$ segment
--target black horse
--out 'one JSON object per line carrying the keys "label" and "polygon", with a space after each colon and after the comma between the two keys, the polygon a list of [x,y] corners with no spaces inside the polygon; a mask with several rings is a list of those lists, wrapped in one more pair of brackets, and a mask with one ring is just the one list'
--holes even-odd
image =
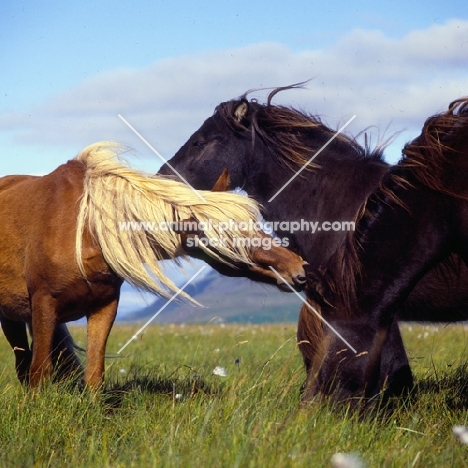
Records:
{"label": "black horse", "polygon": [[369,196],[357,221],[355,232],[349,234],[331,258],[310,278],[308,295],[318,302],[323,314],[339,327],[344,337],[355,343],[357,355],[345,350],[338,355],[335,350],[343,345],[325,330],[325,340],[329,345],[322,357],[323,361],[317,378],[311,382],[310,392],[332,393],[339,400],[372,395],[378,390],[380,357],[384,341],[399,305],[419,283],[424,274],[456,252],[468,264],[468,97],[452,102],[445,113],[429,118],[424,125],[421,135],[403,149],[404,158],[384,176],[379,187]]}
{"label": "black horse", "polygon": [[[379,183],[390,167],[383,159],[382,149],[371,150],[358,144],[356,140],[331,130],[317,118],[287,107],[271,105],[272,98],[280,91],[296,87],[275,88],[270,94],[266,105],[247,100],[247,94],[238,99],[222,103],[161,170],[161,174],[173,174],[172,167],[197,189],[205,189],[213,185],[225,167],[230,172],[232,187],[242,187],[263,206],[263,214],[266,220],[275,223],[278,236],[288,239],[290,248],[296,251],[314,267],[318,267],[328,259],[345,237],[345,231],[325,230],[325,223],[353,221],[360,206],[366,197]],[[429,272],[400,308],[398,317],[414,320],[456,321],[468,318],[468,271],[464,265],[455,271],[451,269],[442,277],[434,271]],[[391,351],[383,353],[381,380],[391,379],[393,392],[412,385],[412,377],[396,323],[385,344]],[[320,341],[315,338],[322,325],[315,316],[305,305],[299,314],[298,341],[308,375],[313,374],[313,362],[320,348]],[[309,223],[309,228],[292,232],[281,221],[300,224],[304,221],[318,223],[312,234],[313,225]],[[277,192],[306,164],[306,168],[279,193]],[[312,163],[306,163],[316,155]]]}

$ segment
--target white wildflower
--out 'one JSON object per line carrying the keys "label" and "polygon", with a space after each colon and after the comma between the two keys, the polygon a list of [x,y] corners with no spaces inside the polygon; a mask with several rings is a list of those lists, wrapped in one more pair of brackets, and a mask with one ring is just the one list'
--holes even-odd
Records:
{"label": "white wildflower", "polygon": [[454,436],[463,444],[464,444],[468,445],[468,427],[461,425],[454,425],[452,429]]}
{"label": "white wildflower", "polygon": [[333,468],[364,468],[364,464],[361,458],[355,454],[351,453],[337,453],[332,456],[331,460],[331,464]]}
{"label": "white wildflower", "polygon": [[213,371],[213,375],[216,375],[222,377],[227,377],[227,372],[225,368],[221,366],[216,366],[214,370]]}

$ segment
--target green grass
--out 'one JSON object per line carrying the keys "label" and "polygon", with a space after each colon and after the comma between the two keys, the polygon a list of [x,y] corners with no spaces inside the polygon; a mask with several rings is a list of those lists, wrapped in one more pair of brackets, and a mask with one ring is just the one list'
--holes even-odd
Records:
{"label": "green grass", "polygon": [[[5,467],[108,467],[329,467],[332,455],[337,452],[352,452],[360,455],[368,467],[468,467],[468,447],[459,443],[452,435],[452,426],[456,424],[468,425],[468,374],[462,365],[468,360],[466,330],[462,326],[426,327],[405,324],[402,328],[418,385],[412,400],[399,400],[391,414],[382,412],[360,416],[342,409],[334,409],[323,403],[299,410],[299,390],[304,378],[301,359],[295,344],[295,327],[291,325],[234,325],[176,326],[150,327],[117,358],[115,353],[139,327],[115,326],[108,343],[108,368],[104,393],[98,397],[63,384],[49,385],[38,394],[26,393],[15,379],[12,353],[4,339],[0,340],[0,466]],[[85,328],[73,327],[72,332],[77,341],[85,346]],[[228,377],[212,375],[216,366],[225,367]]]}

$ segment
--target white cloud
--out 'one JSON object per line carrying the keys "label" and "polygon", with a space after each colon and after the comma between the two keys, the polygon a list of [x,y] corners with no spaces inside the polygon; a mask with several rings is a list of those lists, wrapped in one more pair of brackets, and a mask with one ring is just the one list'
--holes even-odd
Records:
{"label": "white cloud", "polygon": [[[262,43],[240,48],[161,60],[144,69],[121,69],[102,73],[23,112],[0,114],[0,133],[4,133],[2,142],[13,139],[12,145],[44,146],[50,154],[53,148],[72,147],[71,153],[60,153],[61,162],[94,141],[109,139],[121,141],[136,147],[141,153],[152,154],[116,115],[121,114],[165,156],[170,157],[213,111],[218,103],[238,96],[248,89],[271,86],[281,86],[313,78],[305,90],[281,93],[275,97],[275,102],[290,105],[321,116],[330,126],[337,127],[355,113],[357,117],[348,130],[356,134],[370,125],[376,125],[375,135],[379,136],[390,124],[389,133],[406,129],[395,141],[393,152],[396,158],[404,142],[416,136],[427,117],[446,108],[450,101],[468,93],[468,21],[452,20],[442,24],[415,31],[399,39],[392,39],[377,30],[356,30],[349,32],[332,46],[322,49],[306,49],[296,53],[278,43]],[[139,292],[124,290],[121,306],[122,313],[146,305],[150,300]],[[262,100],[268,95],[265,91],[255,94]]]}
{"label": "white cloud", "polygon": [[[468,94],[468,21],[452,20],[444,24],[413,32],[400,39],[391,39],[378,31],[354,30],[344,36],[333,46],[325,49],[294,52],[277,43],[263,43],[244,47],[158,61],[146,69],[123,69],[101,74],[22,113],[0,115],[0,130],[14,132],[16,144],[85,146],[94,141],[108,139],[119,140],[148,152],[116,115],[121,114],[166,156],[170,157],[213,110],[219,102],[236,97],[251,88],[286,85],[314,77],[305,90],[279,94],[274,102],[291,105],[322,116],[333,128],[354,114],[358,115],[350,131],[356,133],[371,125],[377,126],[381,133],[390,123],[390,132],[407,129],[397,144],[416,136],[426,117],[445,108],[452,99]],[[258,97],[263,100],[268,92],[261,92]]]}

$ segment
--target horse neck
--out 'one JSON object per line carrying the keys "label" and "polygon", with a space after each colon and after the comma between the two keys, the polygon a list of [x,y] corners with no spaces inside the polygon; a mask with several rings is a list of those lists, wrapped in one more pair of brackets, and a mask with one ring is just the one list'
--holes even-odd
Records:
{"label": "horse neck", "polygon": [[452,211],[447,204],[447,199],[434,192],[421,187],[403,187],[388,174],[384,178],[381,188],[373,192],[366,203],[365,211],[356,224],[356,231],[348,235],[345,241],[326,263],[325,281],[334,289],[331,300],[342,304],[343,308],[361,314],[369,314],[380,319],[382,324],[387,324],[396,308],[406,297],[422,277],[441,260],[448,256],[452,249],[449,225]]}
{"label": "horse neck", "polygon": [[[301,166],[292,167],[280,162],[269,153],[274,150],[263,147],[255,148],[255,168],[249,171],[251,175],[246,185],[247,192],[262,204],[264,217],[269,221],[305,221],[316,224],[317,229],[323,222],[346,221],[353,221],[360,205],[371,191],[376,188],[383,174],[387,171],[389,166],[382,161],[361,157],[351,148],[347,148],[347,152],[339,151],[340,147],[332,144],[313,161],[320,167],[304,170],[287,185],[283,187],[301,168]],[[281,233],[288,238],[292,246],[313,265],[317,266],[327,260],[344,238],[345,232],[315,231],[311,240],[312,224],[310,230],[293,233]],[[309,144],[315,151],[319,149],[316,142]]]}

